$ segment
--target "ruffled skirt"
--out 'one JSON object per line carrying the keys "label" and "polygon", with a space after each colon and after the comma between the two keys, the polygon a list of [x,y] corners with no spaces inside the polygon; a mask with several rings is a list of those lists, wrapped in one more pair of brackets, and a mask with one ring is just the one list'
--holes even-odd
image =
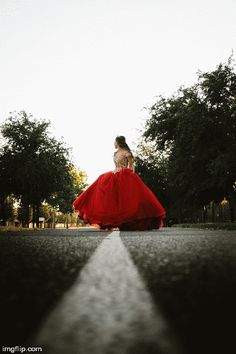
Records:
{"label": "ruffled skirt", "polygon": [[78,213],[80,218],[91,225],[99,225],[100,228],[118,228],[121,230],[144,230],[157,229],[163,225],[163,220],[166,214],[164,208],[150,189],[144,183],[138,175],[128,168],[125,168],[115,173],[111,171],[103,174],[98,177],[93,184],[89,186],[86,190],[79,195],[73,203],[75,209]]}

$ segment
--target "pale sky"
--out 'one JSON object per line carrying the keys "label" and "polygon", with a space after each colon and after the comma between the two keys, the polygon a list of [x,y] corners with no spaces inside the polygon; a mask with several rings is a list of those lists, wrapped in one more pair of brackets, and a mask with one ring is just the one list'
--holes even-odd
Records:
{"label": "pale sky", "polygon": [[93,182],[100,174],[113,169],[114,139],[116,135],[125,135],[131,148],[135,149],[139,131],[148,115],[142,107],[154,104],[158,94],[171,95],[182,85],[186,86],[191,85],[196,81],[198,70],[212,70],[221,62],[226,62],[232,51],[236,52],[236,0],[45,0],[0,0],[0,124],[9,116],[9,112],[25,110],[36,118],[51,119],[53,135],[59,138],[63,136],[65,141],[73,150],[74,163],[89,174],[89,183]]}

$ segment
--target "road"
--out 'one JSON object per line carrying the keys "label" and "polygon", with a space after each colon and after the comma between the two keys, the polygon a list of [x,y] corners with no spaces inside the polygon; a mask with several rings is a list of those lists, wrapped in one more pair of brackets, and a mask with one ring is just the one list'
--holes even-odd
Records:
{"label": "road", "polygon": [[0,346],[39,346],[43,348],[43,353],[54,354],[199,354],[221,353],[226,354],[236,352],[235,333],[236,305],[236,232],[190,229],[172,227],[144,232],[127,232],[123,231],[103,232],[92,229],[47,230],[27,231],[19,233],[0,233]]}

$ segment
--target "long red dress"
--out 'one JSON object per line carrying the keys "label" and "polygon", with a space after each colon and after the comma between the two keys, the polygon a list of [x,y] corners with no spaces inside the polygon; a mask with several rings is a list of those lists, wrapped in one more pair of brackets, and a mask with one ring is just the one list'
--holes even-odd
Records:
{"label": "long red dress", "polygon": [[97,178],[94,183],[78,196],[73,203],[75,209],[78,213],[80,218],[91,225],[99,225],[100,228],[118,228],[121,230],[144,230],[157,229],[163,225],[163,220],[166,214],[164,208],[150,189],[144,183],[141,179],[130,167],[133,161],[132,156],[129,151],[122,149],[114,153],[115,170],[104,173]]}

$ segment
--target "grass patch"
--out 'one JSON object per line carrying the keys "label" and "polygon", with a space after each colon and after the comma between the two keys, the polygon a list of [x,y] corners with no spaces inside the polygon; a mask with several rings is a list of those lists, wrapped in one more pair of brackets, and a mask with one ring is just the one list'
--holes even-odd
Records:
{"label": "grass patch", "polygon": [[236,223],[184,223],[182,224],[174,224],[173,227],[194,228],[209,229],[229,230],[236,230]]}
{"label": "grass patch", "polygon": [[29,229],[25,228],[24,228],[20,226],[19,227],[9,226],[0,226],[0,232],[19,232],[24,231]]}

